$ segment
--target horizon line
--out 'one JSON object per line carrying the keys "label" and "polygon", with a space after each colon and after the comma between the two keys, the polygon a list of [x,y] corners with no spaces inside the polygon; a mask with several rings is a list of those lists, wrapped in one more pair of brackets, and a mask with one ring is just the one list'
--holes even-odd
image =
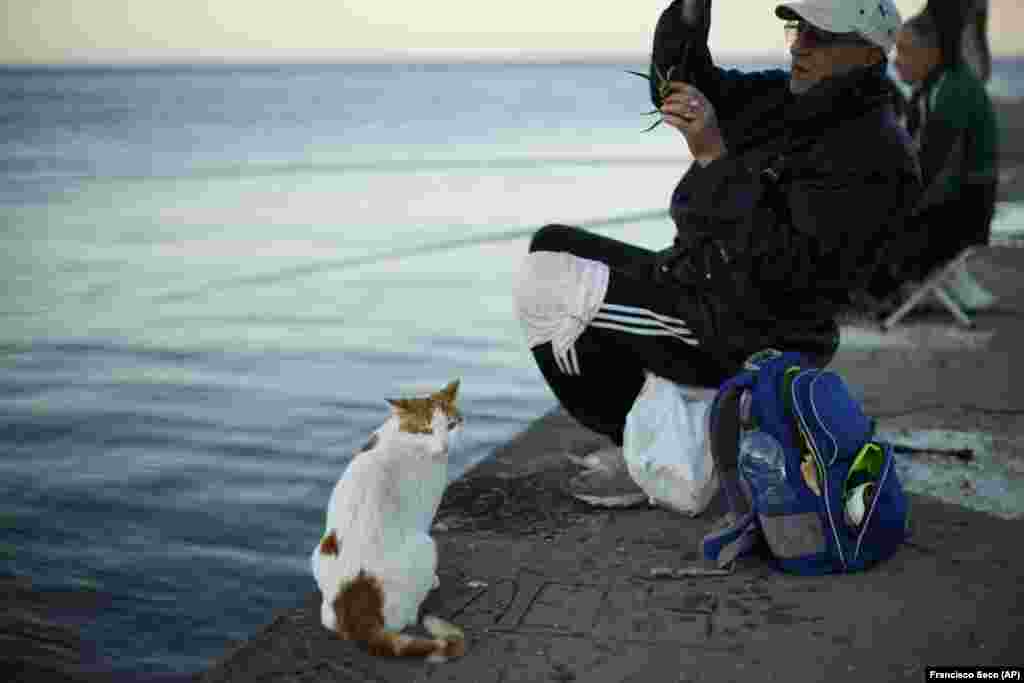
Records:
{"label": "horizon line", "polygon": [[[349,60],[170,60],[105,62],[99,61],[59,62],[0,62],[0,70],[4,71],[118,69],[132,70],[187,68],[253,68],[375,66],[547,66],[615,66],[645,64],[649,59],[529,59],[489,59],[485,60],[452,58],[431,60],[385,60],[379,59]],[[751,64],[787,68],[787,61],[764,55],[743,55],[719,60],[719,65],[730,66]],[[1022,60],[1024,55],[993,56],[993,62]]]}
{"label": "horizon line", "polygon": [[[38,60],[0,61],[0,69],[133,68],[246,66],[259,67],[283,66],[434,65],[600,65],[641,64],[650,62],[650,52],[589,52],[541,51],[530,53],[492,50],[476,52],[459,52],[425,51],[421,53],[405,51],[334,55],[276,56],[271,55],[163,56],[142,56],[121,59],[85,58],[52,61]],[[788,55],[776,52],[720,51],[716,55],[716,63],[734,63],[786,64],[789,60]],[[992,62],[1021,60],[1024,53],[1014,54],[992,54]]]}
{"label": "horizon line", "polygon": [[[169,57],[147,56],[119,59],[85,58],[66,60],[34,60],[0,61],[0,67],[71,67],[110,66],[114,67],[155,66],[282,65],[333,65],[448,64],[612,64],[649,62],[650,53],[535,53],[531,54],[511,53],[449,53],[413,54],[403,52],[334,56],[280,56],[264,55],[242,56],[207,56]],[[726,61],[786,61],[784,56],[767,53],[724,53],[720,56]]]}

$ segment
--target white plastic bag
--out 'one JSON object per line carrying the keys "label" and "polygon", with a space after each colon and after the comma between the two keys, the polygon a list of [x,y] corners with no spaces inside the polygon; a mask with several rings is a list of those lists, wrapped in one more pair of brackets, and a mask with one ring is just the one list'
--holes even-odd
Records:
{"label": "white plastic bag", "polygon": [[645,383],[626,418],[623,447],[624,456],[630,475],[648,496],[652,504],[661,505],[691,516],[702,513],[717,491],[718,483],[710,448],[708,418],[716,390],[678,385],[648,372]]}

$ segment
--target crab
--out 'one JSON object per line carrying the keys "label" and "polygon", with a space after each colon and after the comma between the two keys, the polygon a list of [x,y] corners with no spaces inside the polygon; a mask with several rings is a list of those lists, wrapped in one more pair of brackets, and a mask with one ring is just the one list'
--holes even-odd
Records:
{"label": "crab", "polygon": [[[657,79],[657,90],[658,100],[662,101],[670,95],[670,81],[676,67],[672,66],[668,68],[667,72],[663,75],[655,63],[653,66]],[[641,77],[651,82],[651,76],[637,71],[627,70],[627,73]],[[662,122],[661,117],[641,132],[648,132],[652,130]],[[660,108],[656,108],[642,114],[646,115],[661,115]]]}

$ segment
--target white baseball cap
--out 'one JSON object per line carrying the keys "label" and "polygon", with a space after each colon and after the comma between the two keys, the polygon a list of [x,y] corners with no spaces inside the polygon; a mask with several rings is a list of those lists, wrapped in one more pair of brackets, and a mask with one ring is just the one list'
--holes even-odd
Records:
{"label": "white baseball cap", "polygon": [[893,0],[795,0],[777,5],[775,12],[780,19],[789,20],[802,19],[815,27],[834,33],[856,33],[868,41],[880,47],[888,53],[895,45],[897,36],[902,24],[902,18]]}

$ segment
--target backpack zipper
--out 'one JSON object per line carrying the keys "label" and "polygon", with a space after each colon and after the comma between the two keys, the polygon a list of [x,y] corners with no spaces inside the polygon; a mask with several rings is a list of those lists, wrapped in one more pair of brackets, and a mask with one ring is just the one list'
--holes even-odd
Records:
{"label": "backpack zipper", "polygon": [[[848,571],[848,566],[841,541],[839,537],[831,507],[828,470],[812,438],[808,440],[814,458],[819,469],[819,473],[824,475],[821,483],[822,493],[830,528],[844,571]],[[793,379],[790,390],[793,402],[794,410],[803,428],[809,434],[811,433],[797,401],[795,386],[800,376],[810,373],[817,373],[815,380],[823,374],[815,370],[809,370]],[[813,390],[809,394],[812,407],[817,417],[817,411],[814,405]],[[829,433],[830,438],[835,438]]]}
{"label": "backpack zipper", "polygon": [[878,489],[876,494],[872,500],[871,506],[862,521],[860,532],[859,532],[853,560],[856,561],[859,555],[863,540],[867,531],[869,523],[877,507],[883,486],[892,469],[894,459],[891,445],[885,451],[887,455],[887,460],[885,468],[877,484]]}

